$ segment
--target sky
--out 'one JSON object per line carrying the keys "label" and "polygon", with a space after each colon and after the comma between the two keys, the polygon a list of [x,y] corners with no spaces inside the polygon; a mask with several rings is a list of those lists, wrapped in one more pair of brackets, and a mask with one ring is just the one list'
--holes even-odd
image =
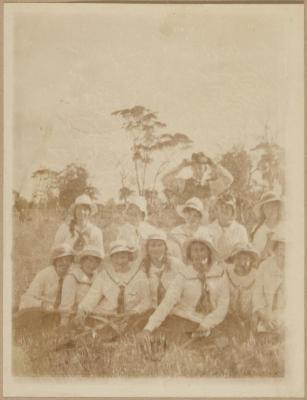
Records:
{"label": "sky", "polygon": [[303,7],[299,5],[169,5],[46,4],[42,5],[18,4],[5,6],[6,27],[7,69],[12,76],[5,88],[12,94],[13,178],[14,188],[30,199],[32,188],[31,174],[38,168],[46,167],[61,171],[69,162],[82,163],[89,171],[92,183],[100,190],[102,201],[117,195],[120,186],[119,161],[126,171],[131,170],[130,153],[131,142],[128,135],[121,127],[121,121],[110,114],[116,110],[142,105],[158,113],[159,119],[167,124],[166,133],[183,132],[193,140],[193,147],[188,150],[156,157],[149,179],[164,159],[171,156],[169,168],[196,149],[216,158],[235,144],[242,144],[249,149],[258,142],[266,124],[279,143],[296,128],[296,116],[289,104],[298,95],[303,76]]}

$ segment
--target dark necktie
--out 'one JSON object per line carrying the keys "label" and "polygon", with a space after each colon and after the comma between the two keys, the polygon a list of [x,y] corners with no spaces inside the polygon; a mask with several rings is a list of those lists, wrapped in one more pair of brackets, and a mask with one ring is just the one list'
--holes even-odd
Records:
{"label": "dark necktie", "polygon": [[162,282],[162,274],[161,272],[158,276],[158,280],[157,295],[157,304],[159,305],[163,299],[165,295],[165,289]]}
{"label": "dark necktie", "polygon": [[55,310],[56,309],[60,306],[62,297],[62,289],[63,285],[64,277],[60,277],[58,282],[58,286],[57,293],[54,305]]}
{"label": "dark necktie", "polygon": [[210,302],[209,291],[208,293],[205,277],[200,277],[199,280],[201,284],[201,295],[196,306],[196,311],[198,312],[206,315],[210,313],[212,309]]}
{"label": "dark necktie", "polygon": [[73,246],[73,249],[76,251],[81,251],[86,243],[84,236],[84,234],[79,232],[77,232],[78,236],[78,237]]}
{"label": "dark necktie", "polygon": [[119,285],[119,292],[117,300],[117,313],[119,314],[123,314],[125,311],[125,285]]}

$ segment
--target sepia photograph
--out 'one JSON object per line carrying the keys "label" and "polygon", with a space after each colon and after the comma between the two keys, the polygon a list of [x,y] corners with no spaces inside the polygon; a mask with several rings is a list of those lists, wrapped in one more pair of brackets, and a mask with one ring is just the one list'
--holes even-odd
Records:
{"label": "sepia photograph", "polygon": [[304,4],[28,4],[4,4],[4,232],[3,291],[4,394],[11,396],[152,396],[191,397],[208,396],[234,397],[272,396],[297,397],[304,396]]}

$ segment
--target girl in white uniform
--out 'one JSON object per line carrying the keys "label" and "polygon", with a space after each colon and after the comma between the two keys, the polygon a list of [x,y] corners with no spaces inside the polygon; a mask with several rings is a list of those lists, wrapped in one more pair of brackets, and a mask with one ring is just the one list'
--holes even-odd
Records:
{"label": "girl in white uniform", "polygon": [[74,249],[75,255],[79,255],[82,251],[85,245],[92,245],[100,249],[103,257],[104,253],[103,237],[101,229],[99,228],[90,221],[90,217],[94,215],[97,211],[97,207],[88,196],[84,194],[76,198],[75,202],[70,206],[68,222],[61,225],[56,233],[54,241],[55,245],[65,243],[69,244]]}

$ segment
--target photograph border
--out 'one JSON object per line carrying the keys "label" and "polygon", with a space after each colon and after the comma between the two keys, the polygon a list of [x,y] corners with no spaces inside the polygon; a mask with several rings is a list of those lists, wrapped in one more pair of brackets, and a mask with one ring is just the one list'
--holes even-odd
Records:
{"label": "photograph border", "polygon": [[[287,1],[289,0],[275,1],[268,1],[264,0],[258,1],[248,1],[244,0],[240,1],[222,1],[218,0],[206,1],[202,0],[198,1],[176,0],[165,0],[143,1],[145,0],[123,1],[112,0],[106,1],[92,1],[88,0],[82,1],[60,1],[56,0],[42,1],[21,0],[17,1],[11,0],[7,0],[0,3],[0,21],[3,30],[0,41],[1,55],[1,73],[0,90],[1,94],[0,106],[1,104],[0,118],[2,125],[1,149],[2,153],[1,174],[1,186],[3,195],[4,173],[4,116],[4,98],[5,94],[4,79],[4,4],[32,3],[37,4],[50,4],[54,3],[65,4],[153,4],[221,4],[284,4],[304,4],[304,2],[299,0]],[[6,398],[10,399],[15,398],[36,399],[42,397],[4,396],[3,391],[4,387],[3,374],[4,370],[3,363],[3,342],[4,336],[3,313],[3,296],[1,296],[1,321],[2,327],[0,336],[2,361],[1,368],[1,398]],[[305,183],[305,177],[307,170],[307,145],[304,140],[304,212],[307,213],[307,203],[306,199],[307,193],[307,189]],[[4,201],[2,194],[1,201],[2,212],[1,221],[1,250],[3,255],[4,247],[4,222],[6,217],[4,214]],[[304,355],[304,361],[305,369],[304,373],[305,381],[305,395],[302,397],[294,397],[297,399],[301,399],[305,398],[307,385],[307,376],[306,372],[307,368],[306,349]],[[42,398],[53,399],[60,397],[64,397],[68,399],[75,399],[96,398],[98,397],[75,397],[62,395],[64,396],[48,397],[43,396]],[[304,301],[305,311],[307,306],[306,279],[306,273],[304,279]],[[306,310],[304,315],[305,317],[304,324],[305,350],[307,342],[306,317]],[[155,398],[160,399],[179,398],[181,397],[142,397],[136,396],[140,399],[151,399]],[[233,399],[237,397],[186,397],[187,399],[200,398],[208,398],[222,399],[226,398]],[[306,240],[307,224],[305,219],[304,223],[305,229],[304,241],[306,250],[307,243]],[[1,280],[2,288],[4,284],[3,275],[4,263],[2,261]],[[306,75],[306,66],[305,59],[306,45],[304,42],[304,70]],[[133,397],[119,397],[107,396],[101,398],[135,398]],[[265,397],[269,399],[280,399],[286,397]],[[264,397],[248,397],[248,399],[261,399]],[[306,131],[306,121],[304,121],[304,131]],[[304,27],[304,39],[306,34],[306,27]],[[306,84],[304,81],[304,94],[306,89]],[[305,256],[305,271],[306,269],[306,254]],[[306,11],[304,6],[304,12],[306,18]]]}

